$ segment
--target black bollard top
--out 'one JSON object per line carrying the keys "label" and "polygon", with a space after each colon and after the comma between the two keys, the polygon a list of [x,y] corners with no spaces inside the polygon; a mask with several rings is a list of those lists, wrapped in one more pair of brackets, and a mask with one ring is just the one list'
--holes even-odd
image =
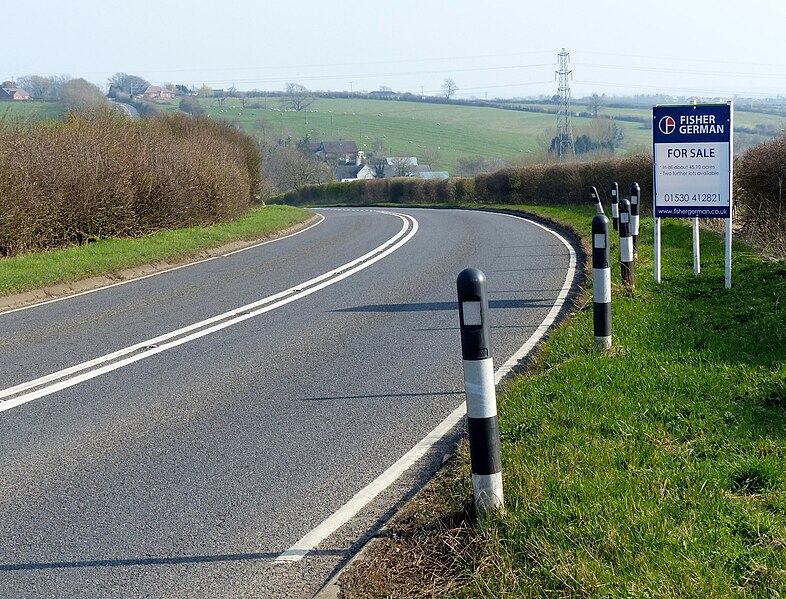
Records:
{"label": "black bollard top", "polygon": [[462,355],[464,360],[479,360],[491,357],[491,346],[490,329],[488,321],[488,303],[485,286],[486,280],[484,273],[476,268],[467,268],[460,272],[457,279]]}
{"label": "black bollard top", "polygon": [[619,185],[615,180],[613,183],[612,181],[611,192],[611,200],[612,204],[616,204],[618,203],[619,195]]}
{"label": "black bollard top", "polygon": [[604,215],[598,214],[593,217],[592,224],[593,258],[592,268],[610,268],[610,248],[609,223],[608,218]]}
{"label": "black bollard top", "polygon": [[635,216],[639,214],[639,209],[640,187],[637,182],[633,182],[630,186],[630,195],[631,215]]}
{"label": "black bollard top", "polygon": [[619,202],[620,224],[620,237],[631,237],[630,224],[631,205],[628,199],[622,198]]}

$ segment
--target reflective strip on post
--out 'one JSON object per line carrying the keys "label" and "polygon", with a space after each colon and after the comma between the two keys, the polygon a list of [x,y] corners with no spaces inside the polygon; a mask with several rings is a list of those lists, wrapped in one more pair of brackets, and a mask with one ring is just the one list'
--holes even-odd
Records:
{"label": "reflective strip on post", "polygon": [[619,228],[619,209],[618,205],[619,195],[619,186],[616,181],[612,183],[611,192],[611,198],[612,220],[613,230],[617,231]]}
{"label": "reflective strip on post", "polygon": [[630,232],[633,242],[634,257],[638,257],[638,242],[639,234],[640,212],[640,187],[638,183],[634,182],[630,184]]}
{"label": "reflective strip on post", "polygon": [[486,511],[500,508],[504,506],[499,439],[499,428],[496,403],[494,372],[488,316],[488,303],[485,286],[485,276],[480,270],[467,268],[458,275],[457,284],[464,379],[467,407],[467,425],[469,440],[475,506],[477,510]]}

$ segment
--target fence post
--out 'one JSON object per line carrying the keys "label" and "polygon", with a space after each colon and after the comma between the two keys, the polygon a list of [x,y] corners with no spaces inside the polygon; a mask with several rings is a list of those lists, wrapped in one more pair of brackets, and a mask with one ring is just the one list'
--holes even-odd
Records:
{"label": "fence post", "polygon": [[592,224],[593,254],[592,258],[593,278],[593,295],[594,337],[596,350],[610,349],[612,345],[611,328],[611,282],[609,222],[605,215],[597,214],[593,219]]}
{"label": "fence post", "polygon": [[634,260],[633,240],[630,230],[630,204],[628,200],[624,198],[619,201],[620,215],[620,254],[621,272],[623,281],[626,286],[632,289],[635,285]]}
{"label": "fence post", "polygon": [[457,281],[460,327],[467,412],[467,424],[470,447],[471,464],[475,506],[478,511],[488,511],[500,508],[504,505],[494,373],[488,312],[488,303],[485,285],[486,277],[479,269],[469,268],[460,272]]}
{"label": "fence post", "polygon": [[638,243],[639,233],[640,211],[639,209],[640,205],[640,187],[638,183],[634,182],[630,186],[630,219],[631,231],[630,231],[633,241],[633,251],[634,258],[638,257]]}
{"label": "fence post", "polygon": [[619,184],[615,181],[613,181],[611,189],[611,200],[612,218],[613,230],[617,231],[619,228],[619,209],[618,205],[619,195]]}

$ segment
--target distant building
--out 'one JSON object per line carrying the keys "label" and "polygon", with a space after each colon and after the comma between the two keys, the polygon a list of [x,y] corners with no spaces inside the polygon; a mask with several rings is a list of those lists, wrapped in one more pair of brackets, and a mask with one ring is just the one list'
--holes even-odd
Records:
{"label": "distant building", "polygon": [[150,85],[145,91],[143,95],[149,99],[174,99],[176,95],[175,92],[165,87]]}
{"label": "distant building", "polygon": [[0,94],[0,101],[29,101],[33,99],[31,95],[19,87],[12,81],[5,81],[0,84],[0,90],[3,90]]}
{"label": "distant building", "polygon": [[379,91],[373,91],[368,93],[368,99],[389,100],[400,100],[400,94],[389,90],[381,90]]}
{"label": "distant building", "polygon": [[429,171],[425,172],[417,172],[414,176],[421,179],[430,180],[449,179],[449,172],[445,171]]}
{"label": "distant building", "polygon": [[340,141],[324,141],[319,144],[314,152],[315,155],[325,162],[342,165],[347,165],[358,164],[359,154],[356,142],[339,140]]}
{"label": "distant building", "polygon": [[373,169],[368,165],[347,165],[345,166],[339,166],[336,168],[334,173],[336,181],[343,182],[364,179],[371,179],[375,178]]}

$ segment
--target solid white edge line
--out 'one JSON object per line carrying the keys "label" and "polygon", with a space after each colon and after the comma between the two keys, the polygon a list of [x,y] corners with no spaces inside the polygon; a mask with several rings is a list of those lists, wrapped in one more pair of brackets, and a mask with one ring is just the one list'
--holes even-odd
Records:
{"label": "solid white edge line", "polygon": [[[226,312],[151,339],[146,340],[94,359],[0,391],[0,399],[14,395],[21,392],[71,375],[106,363],[135,352],[148,346],[157,345],[163,342],[228,318],[237,313],[256,309],[260,306],[277,300],[293,293],[302,288],[311,286],[334,275],[336,270],[349,269],[371,256],[385,246],[398,240],[406,232],[406,220],[399,233],[368,253],[350,262],[294,287],[243,306],[237,307]],[[403,219],[400,215],[394,214],[399,218]],[[385,211],[384,214],[393,214]]]}
{"label": "solid white edge line", "polygon": [[[414,217],[390,212],[383,213],[400,218],[404,224],[398,233],[365,255],[302,284],[309,287],[293,295],[288,295],[294,288],[186,327],[134,345],[105,356],[69,368],[1,391],[0,398],[59,379],[63,379],[70,374],[82,371],[146,347],[151,346],[147,351],[117,361],[26,394],[0,402],[0,412],[5,411],[89,380],[165,351],[216,332],[275,309],[312,294],[347,278],[363,270],[389,255],[407,243],[419,230],[418,222]],[[159,342],[199,328],[197,332],[164,344]],[[208,328],[201,328],[208,324],[225,319],[233,314],[235,317]],[[271,305],[270,300],[287,296]],[[405,234],[411,223],[411,230]],[[380,249],[388,247],[379,254]]]}
{"label": "solid white edge line", "polygon": [[[462,402],[450,415],[417,444],[374,480],[362,489],[345,504],[315,528],[310,531],[289,548],[281,553],[275,558],[274,563],[286,563],[299,561],[364,508],[378,495],[394,482],[452,430],[466,414],[466,402]],[[573,282],[576,270],[576,254],[571,244],[558,233],[539,223],[521,216],[492,212],[522,220],[538,227],[557,237],[567,248],[569,255],[569,264],[564,283],[550,311],[541,324],[520,349],[511,356],[495,373],[494,381],[496,385],[528,354],[532,351],[537,343],[554,323],[564,305]]]}
{"label": "solid white edge line", "polygon": [[1,312],[0,316],[51,304],[113,288],[168,273],[232,255],[279,241],[301,234],[322,223],[326,218],[321,214],[315,213],[319,220],[305,228],[285,236],[260,242],[250,246],[224,254],[213,256],[137,277],[111,284],[98,287],[81,292],[47,300]]}

